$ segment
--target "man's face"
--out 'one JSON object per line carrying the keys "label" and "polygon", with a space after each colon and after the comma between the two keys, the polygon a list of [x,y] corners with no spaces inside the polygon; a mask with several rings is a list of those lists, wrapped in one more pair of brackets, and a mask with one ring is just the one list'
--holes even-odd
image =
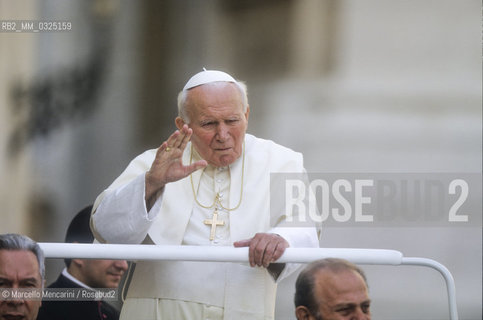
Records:
{"label": "man's face", "polygon": [[122,277],[128,267],[126,260],[117,260],[75,259],[76,261],[73,260],[72,263],[80,263],[80,274],[76,274],[80,281],[92,288],[117,288]]}
{"label": "man's face", "polygon": [[[42,289],[42,282],[40,274],[38,261],[34,253],[26,250],[0,250],[0,288],[27,289]],[[32,320],[36,319],[41,302],[41,299],[33,300],[0,300],[0,320],[10,320],[14,319],[23,320]]]}
{"label": "man's face", "polygon": [[320,270],[316,275],[315,296],[319,306],[319,314],[323,320],[371,320],[370,305],[370,301],[367,288],[363,279],[357,272],[350,270],[346,270],[335,273],[329,270]]}
{"label": "man's face", "polygon": [[[249,107],[244,113],[241,94],[238,88],[234,83],[224,82],[217,82],[203,85],[193,88],[188,91],[187,102],[187,110],[190,120],[189,126],[194,131],[191,139],[194,147],[198,152],[202,158],[212,165],[219,167],[230,165],[241,156],[243,147],[244,138],[248,123]],[[181,128],[184,122],[181,118],[176,118],[176,127]]]}

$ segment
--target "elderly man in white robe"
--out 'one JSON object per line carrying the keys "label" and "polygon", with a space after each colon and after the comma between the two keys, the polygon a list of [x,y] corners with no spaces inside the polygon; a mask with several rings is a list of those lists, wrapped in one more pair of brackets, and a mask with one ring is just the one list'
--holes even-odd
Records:
{"label": "elderly man in white robe", "polygon": [[178,116],[175,120],[177,130],[155,150],[149,150],[135,158],[121,175],[96,199],[90,224],[99,242],[112,243],[249,247],[248,264],[236,263],[169,261],[139,261],[136,266],[121,313],[121,319],[272,319],[274,315],[277,282],[295,270],[296,265],[275,263],[287,247],[318,247],[318,234],[315,226],[293,227],[287,221],[283,206],[270,198],[270,173],[305,172],[302,155],[268,140],[260,139],[246,133],[250,110],[247,99],[246,86],[225,72],[206,69],[190,78],[178,97]]}

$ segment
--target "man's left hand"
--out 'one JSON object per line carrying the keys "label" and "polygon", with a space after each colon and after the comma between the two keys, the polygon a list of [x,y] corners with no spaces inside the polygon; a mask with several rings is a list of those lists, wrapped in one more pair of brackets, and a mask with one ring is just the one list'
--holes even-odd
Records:
{"label": "man's left hand", "polygon": [[289,247],[289,244],[284,238],[277,234],[269,233],[257,233],[254,237],[247,239],[234,242],[234,247],[249,247],[249,262],[252,267],[259,266],[268,267],[270,263],[274,262],[281,257],[287,247]]}

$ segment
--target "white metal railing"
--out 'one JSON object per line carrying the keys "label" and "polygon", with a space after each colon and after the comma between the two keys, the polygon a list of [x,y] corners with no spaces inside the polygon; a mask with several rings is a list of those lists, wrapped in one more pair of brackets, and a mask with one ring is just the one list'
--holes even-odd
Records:
{"label": "white metal railing", "polygon": [[[44,252],[46,258],[79,258],[141,260],[174,260],[197,261],[240,262],[248,262],[248,247],[238,248],[223,246],[181,246],[147,245],[101,244],[55,243],[39,243]],[[356,264],[377,265],[412,265],[432,268],[440,272],[446,283],[448,297],[450,320],[458,320],[455,286],[453,276],[447,268],[437,261],[425,258],[403,257],[402,253],[396,250],[374,249],[323,248],[287,248],[282,256],[277,262],[284,263],[308,263],[318,259],[331,257],[345,259]]]}

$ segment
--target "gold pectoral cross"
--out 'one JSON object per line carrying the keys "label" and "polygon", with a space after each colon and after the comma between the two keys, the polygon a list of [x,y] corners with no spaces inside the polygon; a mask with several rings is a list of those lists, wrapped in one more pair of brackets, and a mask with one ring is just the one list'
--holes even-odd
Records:
{"label": "gold pectoral cross", "polygon": [[218,226],[222,226],[226,223],[222,220],[218,220],[218,208],[215,207],[215,211],[213,212],[213,216],[211,220],[210,219],[206,219],[204,220],[204,224],[209,225],[211,225],[210,238],[208,239],[212,240],[214,239],[216,231],[216,227]]}

